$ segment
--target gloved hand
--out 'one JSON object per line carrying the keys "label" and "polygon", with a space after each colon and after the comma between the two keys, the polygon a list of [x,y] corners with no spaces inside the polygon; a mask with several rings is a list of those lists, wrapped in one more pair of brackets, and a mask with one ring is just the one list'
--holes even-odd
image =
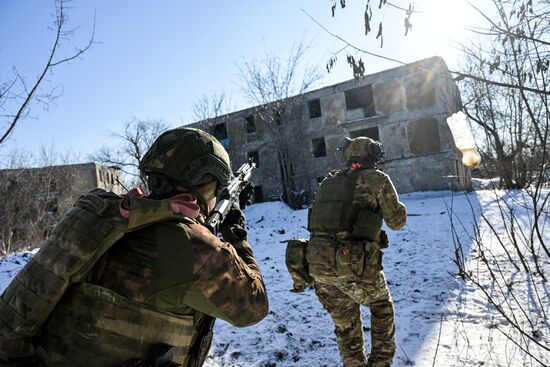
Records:
{"label": "gloved hand", "polygon": [[251,199],[253,198],[254,192],[254,188],[253,184],[249,183],[243,188],[243,189],[239,195],[239,208],[242,209],[251,204]]}
{"label": "gloved hand", "polygon": [[246,224],[246,219],[243,212],[235,205],[233,205],[224,220],[220,225],[219,229],[223,239],[228,242],[235,242],[241,240],[245,240],[247,235],[245,228]]}
{"label": "gloved hand", "polygon": [[224,220],[220,225],[220,231],[224,228],[233,226],[237,225],[243,228],[246,226],[246,219],[244,213],[237,207],[234,203],[226,216]]}

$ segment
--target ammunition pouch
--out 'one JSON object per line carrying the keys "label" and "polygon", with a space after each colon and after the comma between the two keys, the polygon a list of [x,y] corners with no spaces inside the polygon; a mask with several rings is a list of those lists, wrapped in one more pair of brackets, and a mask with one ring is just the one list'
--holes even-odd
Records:
{"label": "ammunition pouch", "polygon": [[290,292],[301,292],[310,287],[313,283],[313,279],[309,273],[308,264],[306,258],[306,249],[308,245],[308,240],[304,239],[292,239],[288,241],[285,257],[286,265],[293,281],[293,287]]}
{"label": "ammunition pouch", "polygon": [[365,242],[364,248],[365,250],[365,275],[368,276],[379,274],[378,273],[383,270],[382,262],[383,258],[383,252],[381,251],[381,247],[379,243],[375,242]]}
{"label": "ammunition pouch", "polygon": [[345,276],[355,275],[360,277],[363,273],[365,264],[365,256],[364,241],[341,241],[338,246],[336,252],[336,267],[338,275]]}
{"label": "ammunition pouch", "polygon": [[334,276],[357,276],[368,277],[375,276],[383,269],[382,264],[382,253],[380,244],[376,242],[352,240],[341,240],[318,238],[314,237],[311,241],[307,251],[309,264],[316,270],[318,269],[326,276],[333,272],[328,269],[333,269]]}

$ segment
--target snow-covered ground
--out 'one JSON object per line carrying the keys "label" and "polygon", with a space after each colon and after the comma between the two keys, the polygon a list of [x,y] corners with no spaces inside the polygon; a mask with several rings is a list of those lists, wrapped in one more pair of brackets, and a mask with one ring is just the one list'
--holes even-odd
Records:
{"label": "snow-covered ground", "polygon": [[[401,199],[407,205],[408,215],[406,227],[397,233],[387,229],[391,245],[384,253],[384,267],[395,304],[398,346],[394,366],[536,366],[500,331],[512,333],[510,326],[488,303],[483,294],[477,287],[456,277],[457,267],[453,261],[455,249],[451,228],[451,211],[458,238],[462,242],[467,269],[480,269],[472,235],[474,224],[479,225],[481,235],[486,243],[496,242],[481,219],[481,213],[490,218],[500,218],[491,191],[479,191],[466,194],[445,191],[402,195]],[[300,294],[290,293],[291,279],[286,270],[284,256],[287,239],[309,236],[306,227],[307,210],[293,211],[278,201],[250,206],[246,211],[249,229],[249,238],[264,275],[270,303],[270,313],[261,323],[247,328],[236,328],[221,321],[217,322],[211,351],[205,366],[211,367],[226,366],[282,367],[293,366],[341,366],[332,323],[328,315],[317,300],[312,289]],[[0,292],[31,255],[21,254],[6,258],[0,264]],[[532,296],[531,284],[515,273],[510,264],[505,270],[514,278],[516,294]],[[550,328],[546,319],[533,317],[537,324],[532,327],[539,329],[538,341],[548,346]],[[518,193],[506,192],[502,194],[511,204],[520,220],[524,209]],[[369,310],[363,308],[363,319],[366,332],[365,345],[369,350]],[[546,362],[550,361],[550,355],[542,355],[531,342],[532,351]],[[547,315],[550,302],[546,292],[542,300]],[[550,276],[550,264],[546,258],[543,265]],[[534,315],[542,313],[535,306],[528,311]],[[550,231],[546,230],[542,234],[550,244]],[[498,257],[499,247],[492,248]]]}

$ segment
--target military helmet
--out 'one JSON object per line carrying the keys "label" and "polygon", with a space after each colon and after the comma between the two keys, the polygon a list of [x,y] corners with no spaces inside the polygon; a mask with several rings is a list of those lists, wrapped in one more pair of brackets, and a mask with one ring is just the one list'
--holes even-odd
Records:
{"label": "military helmet", "polygon": [[342,152],[347,164],[358,163],[375,163],[379,161],[383,155],[383,148],[381,143],[368,137],[358,137],[353,139],[346,138],[342,144],[340,149]]}
{"label": "military helmet", "polygon": [[163,132],[154,142],[141,161],[139,167],[140,171],[149,177],[150,186],[160,186],[160,181],[170,181],[179,186],[189,187],[204,183],[212,179],[212,175],[221,185],[226,185],[232,176],[229,154],[216,138],[202,130],[193,128],[180,127]]}

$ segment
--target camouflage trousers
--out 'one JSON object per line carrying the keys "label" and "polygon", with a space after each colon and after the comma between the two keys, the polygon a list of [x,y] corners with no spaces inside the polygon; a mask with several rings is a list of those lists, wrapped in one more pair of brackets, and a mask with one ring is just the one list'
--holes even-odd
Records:
{"label": "camouflage trousers", "polygon": [[[395,340],[394,306],[383,271],[367,276],[328,276],[324,274],[316,274],[312,268],[315,281],[315,291],[321,303],[330,314],[335,325],[335,331],[341,357],[343,361],[344,367],[384,367],[391,366],[396,347]],[[371,351],[367,364],[365,356],[362,323],[361,318],[360,305],[366,305],[371,311]]]}

